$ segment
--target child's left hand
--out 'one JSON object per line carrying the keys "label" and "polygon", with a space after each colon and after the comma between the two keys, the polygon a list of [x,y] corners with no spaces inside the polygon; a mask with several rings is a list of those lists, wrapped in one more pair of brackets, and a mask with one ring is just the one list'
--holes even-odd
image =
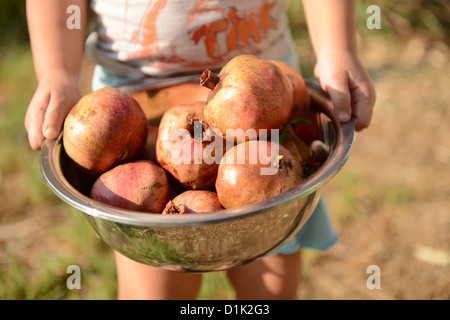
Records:
{"label": "child's left hand", "polygon": [[375,89],[368,74],[360,62],[356,54],[346,51],[341,52],[321,53],[317,58],[317,63],[314,72],[323,90],[327,91],[332,99],[336,114],[342,122],[349,121],[350,117],[354,117],[355,130],[360,131],[369,126],[371,120],[376,97]]}

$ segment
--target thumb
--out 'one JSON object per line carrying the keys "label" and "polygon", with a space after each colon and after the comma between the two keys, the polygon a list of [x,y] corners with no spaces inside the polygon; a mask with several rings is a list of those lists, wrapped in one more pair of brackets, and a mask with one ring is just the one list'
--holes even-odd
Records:
{"label": "thumb", "polygon": [[350,91],[348,85],[348,79],[335,79],[325,86],[324,90],[327,91],[331,98],[334,107],[334,111],[336,115],[340,121],[345,122],[349,121],[351,116],[351,96]]}
{"label": "thumb", "polygon": [[44,123],[42,129],[44,135],[46,139],[56,139],[61,131],[63,124],[65,118],[72,107],[77,101],[78,97],[72,97],[68,98],[62,97],[57,94],[52,94],[47,111],[45,117]]}

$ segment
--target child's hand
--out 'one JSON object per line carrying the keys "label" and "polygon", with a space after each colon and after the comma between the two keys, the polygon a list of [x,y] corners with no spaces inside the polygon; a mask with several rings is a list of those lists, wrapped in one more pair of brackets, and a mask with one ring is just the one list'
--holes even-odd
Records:
{"label": "child's hand", "polygon": [[361,64],[357,56],[356,27],[356,0],[337,1],[333,0],[303,0],[308,27],[311,39],[317,59],[317,63],[314,71],[323,89],[329,93],[333,102],[336,114],[341,121],[348,121],[352,115],[355,119],[355,130],[359,131],[369,126],[375,101],[375,91],[372,83],[367,73]]}
{"label": "child's hand", "polygon": [[354,118],[355,130],[360,131],[369,126],[372,116],[376,96],[374,88],[370,78],[366,71],[361,64],[356,54],[345,51],[343,52],[332,52],[329,54],[323,53],[317,57],[317,63],[314,71],[316,77],[319,81],[322,88],[329,93],[333,102],[336,114],[342,122],[348,121],[353,114]]}
{"label": "child's hand", "polygon": [[50,139],[55,139],[61,131],[64,120],[69,111],[77,102],[81,96],[78,84],[78,79],[71,79],[65,72],[54,72],[50,74],[43,75],[39,81],[38,87],[29,105],[25,118],[25,127],[28,133],[30,146],[35,150],[39,151],[45,138]]}
{"label": "child's hand", "polygon": [[[89,0],[35,0],[26,2],[27,20],[36,74],[39,81],[38,87],[29,105],[25,118],[25,124],[31,147],[35,150],[39,150],[45,138],[50,139],[55,139],[61,131],[65,117],[69,111],[81,97],[78,84],[82,60],[88,20],[89,6]],[[71,29],[65,27],[68,19],[67,10],[72,5],[79,8],[81,21],[81,28]]]}

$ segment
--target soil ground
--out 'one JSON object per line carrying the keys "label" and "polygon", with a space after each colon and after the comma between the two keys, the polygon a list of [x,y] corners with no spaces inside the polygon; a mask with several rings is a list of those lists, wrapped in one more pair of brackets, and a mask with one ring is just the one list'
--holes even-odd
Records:
{"label": "soil ground", "polygon": [[[368,42],[361,55],[373,78],[377,91],[377,102],[372,124],[367,130],[357,134],[352,154],[341,173],[330,183],[326,193],[340,237],[339,243],[324,253],[312,253],[312,259],[305,264],[305,277],[300,294],[300,298],[349,299],[450,299],[450,127],[450,106],[449,49],[443,45],[430,43],[426,39],[418,37],[398,46],[388,45],[381,39]],[[381,289],[368,289],[366,282],[373,272],[366,269],[374,264],[379,267]]]}

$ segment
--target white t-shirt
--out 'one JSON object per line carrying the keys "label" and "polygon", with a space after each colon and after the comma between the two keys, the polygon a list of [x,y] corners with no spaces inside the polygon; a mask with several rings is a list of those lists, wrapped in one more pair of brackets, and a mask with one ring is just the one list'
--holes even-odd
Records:
{"label": "white t-shirt", "polygon": [[290,54],[293,44],[286,13],[286,0],[133,0],[91,0],[91,7],[97,16],[96,30],[89,37],[86,43],[86,50],[89,57],[108,71],[115,74],[132,78],[140,78],[143,74],[153,76],[167,76],[182,73],[200,72],[206,68],[219,69],[232,58],[241,54],[254,54],[266,59],[281,60]]}

